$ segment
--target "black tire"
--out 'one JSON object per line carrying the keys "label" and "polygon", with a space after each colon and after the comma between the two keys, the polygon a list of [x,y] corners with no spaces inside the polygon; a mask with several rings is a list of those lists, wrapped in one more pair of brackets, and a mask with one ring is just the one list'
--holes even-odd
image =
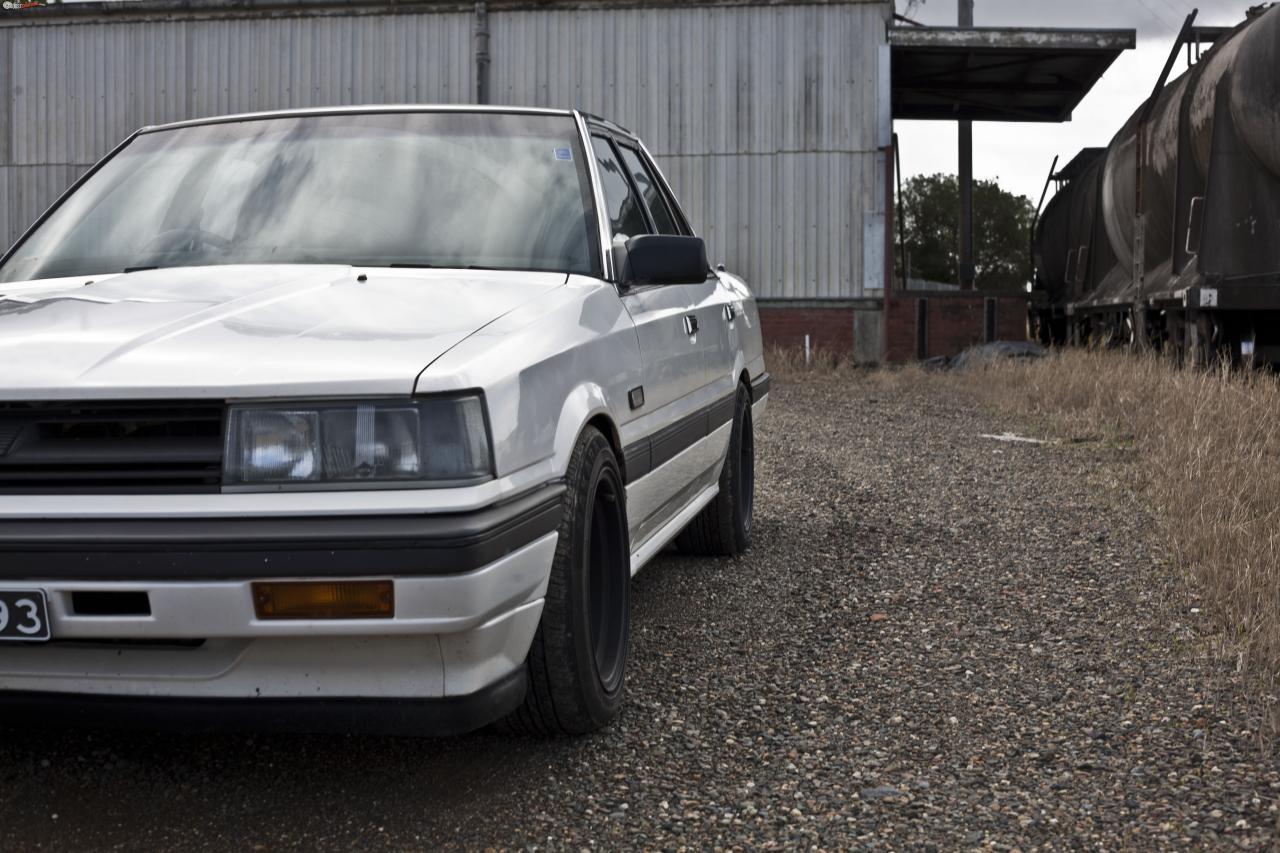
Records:
{"label": "black tire", "polygon": [[541,620],[527,658],[528,688],[523,705],[506,720],[509,729],[535,735],[575,735],[599,730],[616,716],[623,702],[630,613],[630,552],[625,507],[625,489],[619,463],[607,439],[593,427],[585,428],[569,460],[563,518]]}
{"label": "black tire", "polygon": [[737,391],[734,419],[728,449],[720,478],[720,487],[718,496],[700,512],[677,538],[677,544],[681,551],[692,554],[714,556],[733,556],[743,552],[750,546],[754,497],[754,442],[751,397],[745,385],[740,384]]}

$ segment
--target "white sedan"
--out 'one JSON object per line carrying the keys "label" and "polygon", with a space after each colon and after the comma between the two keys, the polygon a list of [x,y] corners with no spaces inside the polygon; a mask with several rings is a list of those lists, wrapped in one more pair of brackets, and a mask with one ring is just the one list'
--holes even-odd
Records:
{"label": "white sedan", "polygon": [[610,722],[623,702],[632,576],[674,539],[684,552],[733,556],[750,545],[754,478],[753,426],[769,394],[755,300],[742,280],[708,264],[705,249],[643,144],[620,126],[577,112],[510,108],[366,107],[250,114],[141,129],[89,172],[0,259],[0,708],[92,720],[121,716],[295,727],[456,733],[503,719],[530,733],[585,733]]}

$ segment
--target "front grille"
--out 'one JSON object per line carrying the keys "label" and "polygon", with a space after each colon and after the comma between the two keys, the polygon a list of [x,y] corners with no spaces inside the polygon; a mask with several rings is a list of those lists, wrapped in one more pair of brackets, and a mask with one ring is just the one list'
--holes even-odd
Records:
{"label": "front grille", "polygon": [[103,494],[216,492],[221,487],[223,404],[219,402],[168,402],[160,403],[0,403],[0,494]]}

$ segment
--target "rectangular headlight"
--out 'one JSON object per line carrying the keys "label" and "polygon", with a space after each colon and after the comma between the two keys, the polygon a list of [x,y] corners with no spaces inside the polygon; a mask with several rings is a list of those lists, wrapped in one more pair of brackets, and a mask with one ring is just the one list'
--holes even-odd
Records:
{"label": "rectangular headlight", "polygon": [[492,476],[492,464],[483,401],[477,394],[463,397],[277,405],[263,404],[233,406],[229,413],[224,460],[224,484],[231,486],[274,486],[321,487],[325,484],[345,484],[356,487],[431,485],[471,482]]}

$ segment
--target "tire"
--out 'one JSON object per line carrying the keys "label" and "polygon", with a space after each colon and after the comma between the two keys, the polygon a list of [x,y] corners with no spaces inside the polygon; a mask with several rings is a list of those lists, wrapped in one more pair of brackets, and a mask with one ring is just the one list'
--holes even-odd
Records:
{"label": "tire", "polygon": [[685,553],[710,556],[733,556],[743,552],[750,546],[754,497],[754,441],[751,397],[745,385],[740,384],[737,391],[734,418],[728,448],[719,483],[719,494],[690,523],[677,539],[678,547]]}
{"label": "tire", "polygon": [[619,463],[607,439],[596,429],[588,426],[579,438],[569,462],[562,520],[542,616],[527,658],[528,689],[523,705],[506,719],[508,729],[534,735],[578,735],[598,730],[615,718],[623,702],[630,613],[630,554],[625,505],[625,489]]}

